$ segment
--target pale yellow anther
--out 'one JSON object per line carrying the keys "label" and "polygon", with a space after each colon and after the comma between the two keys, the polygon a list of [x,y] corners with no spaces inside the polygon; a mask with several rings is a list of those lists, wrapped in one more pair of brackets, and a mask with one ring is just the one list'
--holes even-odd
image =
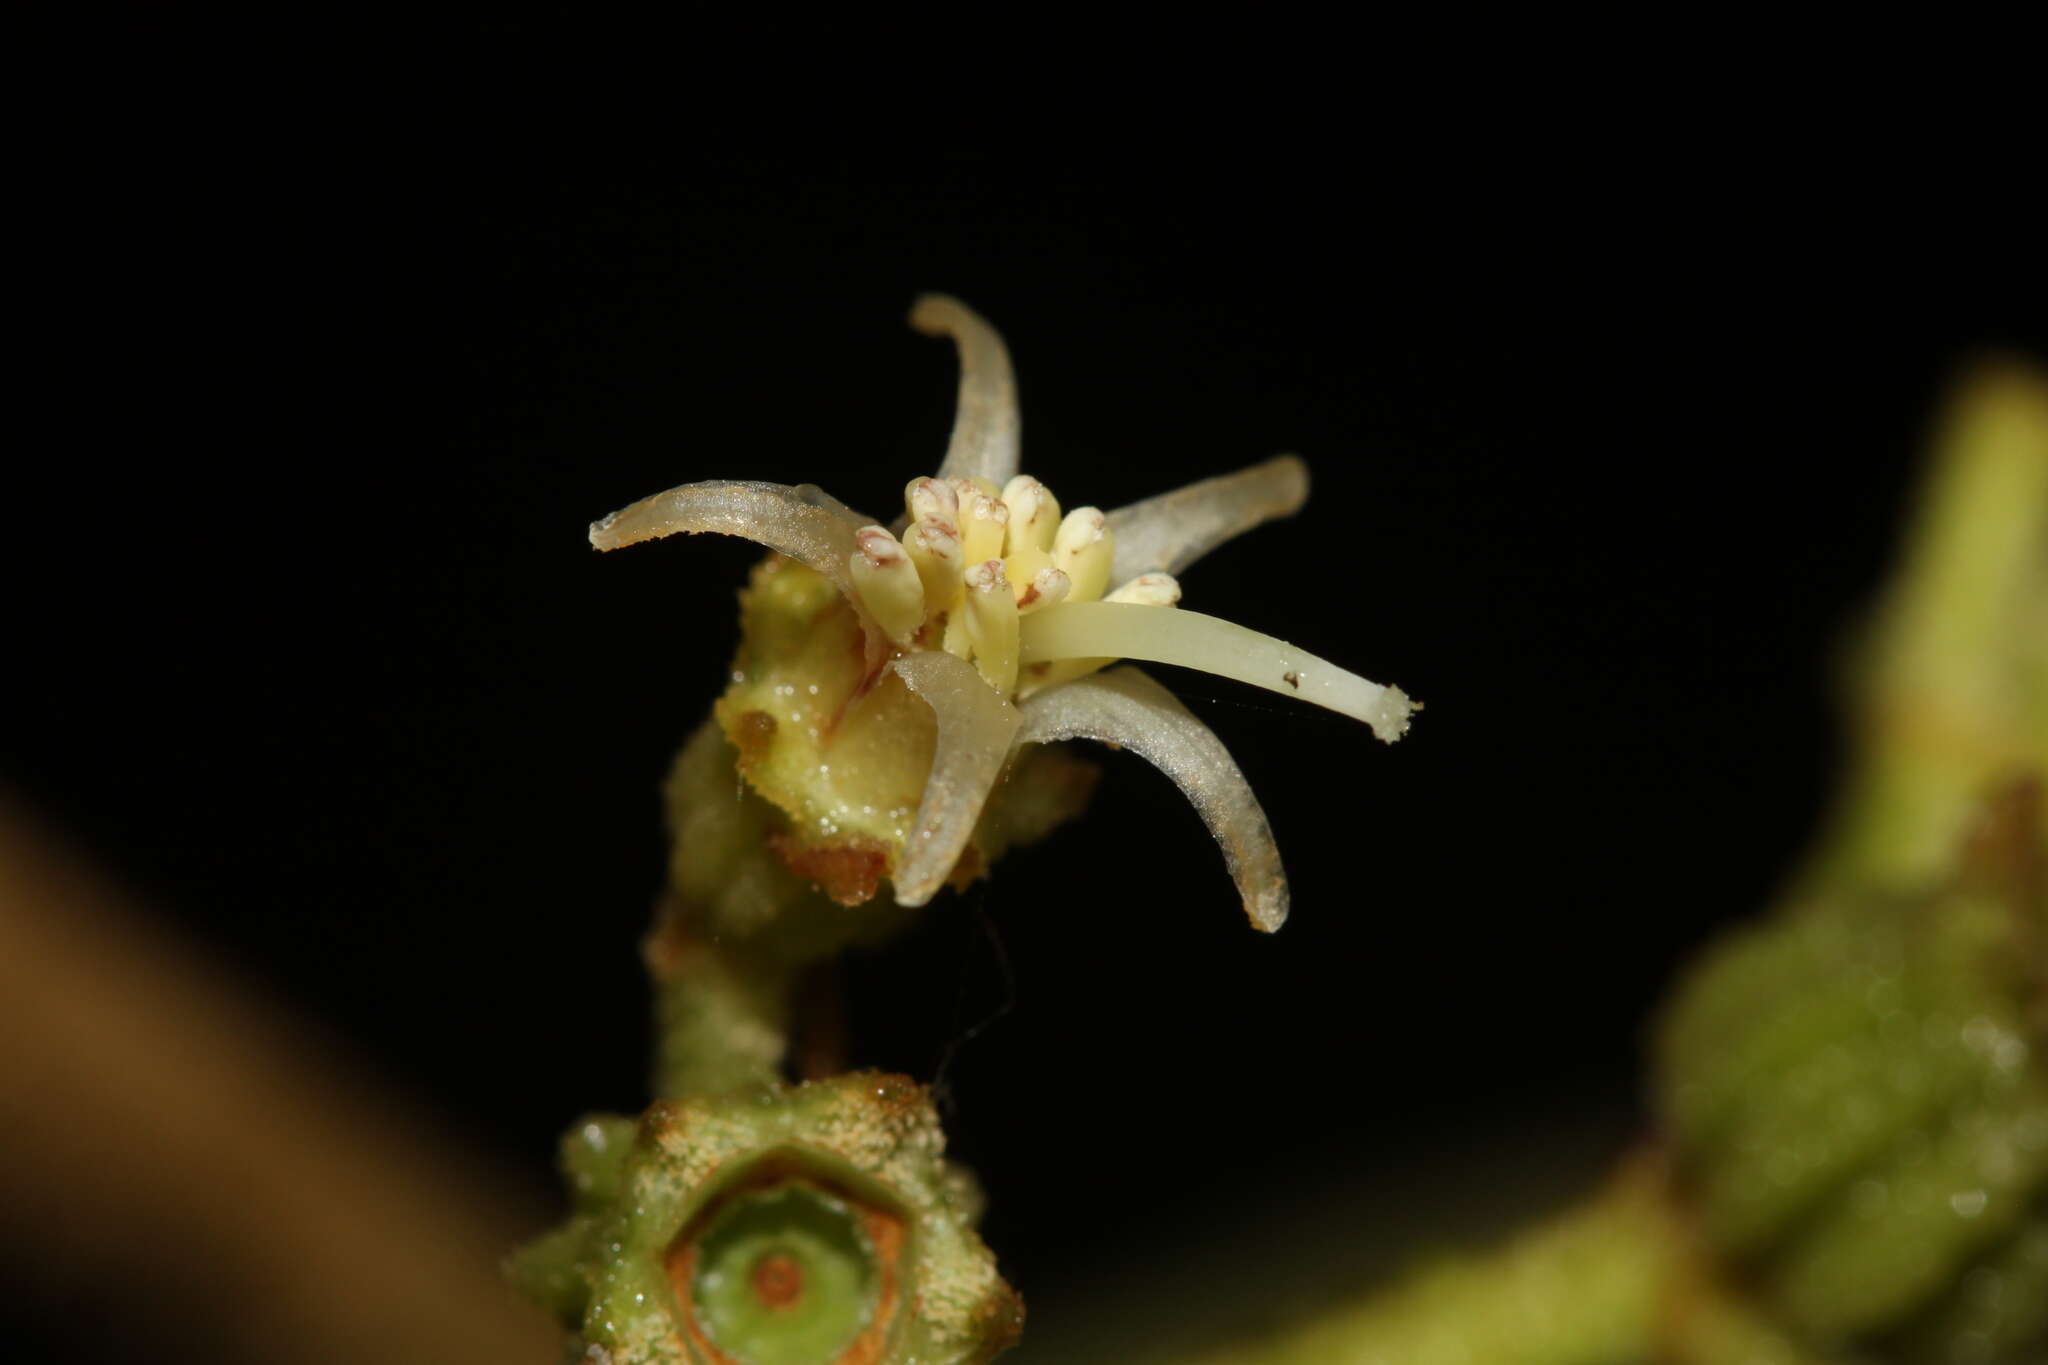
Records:
{"label": "pale yellow anther", "polygon": [[924,517],[906,531],[903,544],[922,586],[926,616],[949,609],[960,596],[965,562],[957,529],[949,520]]}
{"label": "pale yellow anther", "polygon": [[1016,601],[1000,559],[992,558],[970,567],[965,576],[966,624],[976,666],[986,683],[1007,698],[1016,688],[1019,656],[1019,616]]}
{"label": "pale yellow anther", "polygon": [[965,561],[970,566],[1001,557],[1005,541],[1009,511],[997,498],[974,490],[962,500],[960,528]]}
{"label": "pale yellow anther", "polygon": [[1017,475],[1004,487],[1001,499],[1011,512],[1007,548],[1012,557],[1025,547],[1050,552],[1061,520],[1059,505],[1048,488],[1031,475]]}
{"label": "pale yellow anther", "polygon": [[953,478],[945,480],[954,490],[959,507],[963,516],[973,497],[977,494],[994,498],[1000,501],[1000,491],[993,481],[983,477]]}
{"label": "pale yellow anther", "polygon": [[1023,586],[1017,598],[1020,616],[1055,605],[1067,599],[1071,588],[1071,579],[1061,570],[1049,566],[1038,570],[1031,580]]}
{"label": "pale yellow anther", "polygon": [[1057,505],[1039,482],[1029,476],[1019,475],[1004,488],[1003,502],[1009,514],[1004,552],[1007,572],[1021,603],[1037,573],[1052,564],[1050,549],[1057,527]]}
{"label": "pale yellow anther", "polygon": [[1172,575],[1161,572],[1153,572],[1140,575],[1108,594],[1104,600],[1112,602],[1171,607],[1177,605],[1182,595],[1180,585]]}
{"label": "pale yellow anther", "polygon": [[855,532],[855,550],[849,555],[849,570],[853,585],[875,620],[895,644],[908,648],[924,619],[925,598],[919,575],[902,545],[885,528],[870,525]]}
{"label": "pale yellow anther", "polygon": [[910,481],[905,490],[905,501],[909,522],[916,523],[928,519],[934,519],[953,525],[958,525],[958,494],[950,482],[931,477],[921,477]]}
{"label": "pale yellow anther", "polygon": [[1052,565],[1066,572],[1071,581],[1068,601],[1091,601],[1099,599],[1107,586],[1114,555],[1114,539],[1106,527],[1104,514],[1098,508],[1082,507],[1068,513],[1059,524],[1052,549]]}

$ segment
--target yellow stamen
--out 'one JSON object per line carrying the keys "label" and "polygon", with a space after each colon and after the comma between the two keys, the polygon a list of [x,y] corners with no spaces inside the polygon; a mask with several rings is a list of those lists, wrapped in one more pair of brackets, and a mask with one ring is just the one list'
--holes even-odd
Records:
{"label": "yellow stamen", "polygon": [[906,532],[902,542],[922,585],[924,611],[927,616],[949,609],[960,596],[965,562],[957,531],[951,522],[935,518],[924,518]]}
{"label": "yellow stamen", "polygon": [[856,591],[885,633],[899,646],[909,647],[925,616],[925,595],[917,572],[901,544],[885,528],[868,525],[855,533],[856,548],[849,557],[849,572]]}
{"label": "yellow stamen", "polygon": [[1113,537],[1106,527],[1104,514],[1095,507],[1082,507],[1066,514],[1059,525],[1052,549],[1052,564],[1067,573],[1071,581],[1068,601],[1092,601],[1100,598],[1107,585],[1114,552]]}
{"label": "yellow stamen", "polygon": [[1031,475],[1018,475],[1005,486],[1000,497],[1011,513],[1008,547],[1013,556],[1026,547],[1049,553],[1061,520],[1059,505],[1048,488]]}
{"label": "yellow stamen", "polygon": [[1062,570],[1046,567],[1038,570],[1019,596],[1017,603],[1020,614],[1025,614],[1058,604],[1068,597],[1071,587],[1071,580]]}
{"label": "yellow stamen", "polygon": [[975,665],[986,682],[1005,698],[1016,688],[1019,653],[1019,617],[1015,597],[1005,576],[1001,559],[989,559],[970,568],[965,575],[967,632],[973,648]]}
{"label": "yellow stamen", "polygon": [[958,525],[958,499],[956,491],[950,483],[936,478],[922,477],[910,482],[905,491],[905,501],[909,519],[913,524],[930,518],[954,525]]}
{"label": "yellow stamen", "polygon": [[996,498],[976,490],[970,492],[963,498],[959,525],[962,533],[962,546],[966,563],[970,566],[1001,557],[1009,516],[1008,509]]}

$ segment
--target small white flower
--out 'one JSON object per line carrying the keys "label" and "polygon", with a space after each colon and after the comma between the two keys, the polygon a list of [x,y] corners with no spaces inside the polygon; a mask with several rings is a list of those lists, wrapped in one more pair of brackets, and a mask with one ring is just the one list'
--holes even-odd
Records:
{"label": "small white flower", "polygon": [[890,869],[899,905],[924,905],[952,873],[999,778],[1020,746],[1084,738],[1131,750],[1156,765],[1182,787],[1218,840],[1253,924],[1269,932],[1283,922],[1289,906],[1284,872],[1263,810],[1221,742],[1164,688],[1134,667],[1100,671],[1121,657],[1184,665],[1247,682],[1363,720],[1386,743],[1402,736],[1416,705],[1399,689],[1373,683],[1290,644],[1217,618],[1180,610],[1176,574],[1216,546],[1267,521],[1295,513],[1307,498],[1307,467],[1291,454],[1108,512],[1084,506],[1063,513],[1050,488],[1018,471],[1019,425],[1010,360],[998,333],[957,299],[928,294],[911,311],[914,328],[953,338],[962,354],[959,405],[948,451],[937,476],[912,480],[893,530],[858,514],[814,486],[717,481],[684,485],[633,504],[591,525],[590,542],[602,551],[677,533],[716,532],[750,539],[808,567],[835,584],[861,623],[865,689],[890,670],[931,707],[937,722],[936,745],[915,818]]}

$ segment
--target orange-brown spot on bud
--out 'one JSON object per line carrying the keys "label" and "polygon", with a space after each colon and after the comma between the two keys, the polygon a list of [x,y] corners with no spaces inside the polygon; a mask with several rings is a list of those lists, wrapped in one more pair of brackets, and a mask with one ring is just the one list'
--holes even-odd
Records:
{"label": "orange-brown spot on bud", "polygon": [[742,714],[736,722],[732,739],[742,764],[757,762],[766,757],[775,736],[777,724],[773,716],[763,710],[751,710]]}
{"label": "orange-brown spot on bud", "polygon": [[877,840],[853,836],[808,845],[786,832],[769,836],[772,850],[794,874],[809,881],[837,904],[853,907],[873,899],[882,877],[890,870],[887,849]]}
{"label": "orange-brown spot on bud", "polygon": [[752,1268],[750,1282],[753,1292],[765,1307],[774,1312],[787,1312],[799,1305],[804,1295],[806,1286],[803,1268],[791,1257],[780,1252],[761,1257]]}
{"label": "orange-brown spot on bud", "polygon": [[639,1118],[636,1128],[636,1141],[643,1146],[657,1146],[668,1136],[681,1130],[684,1120],[681,1106],[672,1101],[662,1100],[654,1103]]}

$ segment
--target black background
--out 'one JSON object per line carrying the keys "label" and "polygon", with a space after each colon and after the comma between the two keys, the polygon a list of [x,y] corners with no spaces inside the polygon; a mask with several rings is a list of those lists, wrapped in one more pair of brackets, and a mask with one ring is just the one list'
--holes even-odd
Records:
{"label": "black background", "polygon": [[2007,236],[1971,229],[1938,145],[1860,179],[1836,158],[1717,120],[1531,132],[1519,113],[1424,140],[1337,101],[1258,148],[1047,133],[1016,151],[968,153],[909,135],[741,149],[695,108],[620,125],[565,114],[578,98],[522,69],[473,100],[390,102],[372,80],[294,102],[291,73],[219,60],[190,85],[159,77],[115,102],[72,242],[83,389],[14,499],[17,635],[1,773],[177,925],[329,1031],[544,1199],[555,1135],[581,1110],[642,1105],[647,998],[634,950],[663,866],[656,782],[719,688],[750,548],[698,538],[598,558],[583,538],[591,518],[662,487],[717,475],[816,483],[876,513],[943,452],[956,376],[951,350],[902,324],[917,291],[958,293],[1003,329],[1021,377],[1025,462],[1069,505],[1118,503],[1293,449],[1316,481],[1307,513],[1222,550],[1183,576],[1187,604],[1292,639],[1427,701],[1410,738],[1389,750],[1356,725],[1227,682],[1159,670],[1236,753],[1264,800],[1294,879],[1294,918],[1272,939],[1252,933],[1193,811],[1136,759],[1111,755],[1091,814],[849,971],[857,1060],[931,1079],[948,1050],[949,1133],[993,1194],[985,1232],[1026,1294],[1050,1305],[1186,1238],[1283,1245],[1286,1210],[1449,1147],[1512,1168],[1561,1114],[1596,1113],[1594,1148],[1628,1135],[1651,1008],[1688,952],[1760,906],[1816,824],[1840,750],[1829,707],[1836,643],[1885,566],[1944,384],[1980,346],[2040,347],[2032,265]]}

